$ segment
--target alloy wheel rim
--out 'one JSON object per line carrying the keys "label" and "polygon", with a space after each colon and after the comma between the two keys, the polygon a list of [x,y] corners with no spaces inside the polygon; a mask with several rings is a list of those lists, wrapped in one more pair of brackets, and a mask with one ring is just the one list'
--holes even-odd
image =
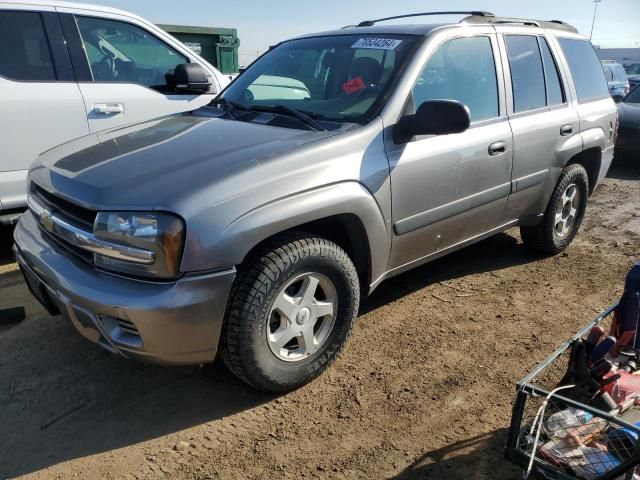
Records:
{"label": "alloy wheel rim", "polygon": [[309,272],[297,276],[288,281],[278,292],[270,309],[267,319],[267,342],[271,351],[278,359],[289,362],[302,361],[315,353],[322,347],[329,337],[334,327],[337,313],[337,293],[334,284],[324,274]]}
{"label": "alloy wheel rim", "polygon": [[577,216],[581,198],[580,197],[580,192],[576,184],[573,183],[567,186],[567,187],[558,201],[554,219],[554,232],[558,238],[566,238],[572,231],[576,223]]}

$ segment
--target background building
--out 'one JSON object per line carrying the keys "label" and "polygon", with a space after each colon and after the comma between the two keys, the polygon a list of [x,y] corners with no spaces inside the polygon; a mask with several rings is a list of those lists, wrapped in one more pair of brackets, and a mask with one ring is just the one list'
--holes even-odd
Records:
{"label": "background building", "polygon": [[596,52],[601,60],[614,60],[624,65],[635,63],[640,63],[640,48],[600,48],[596,45]]}

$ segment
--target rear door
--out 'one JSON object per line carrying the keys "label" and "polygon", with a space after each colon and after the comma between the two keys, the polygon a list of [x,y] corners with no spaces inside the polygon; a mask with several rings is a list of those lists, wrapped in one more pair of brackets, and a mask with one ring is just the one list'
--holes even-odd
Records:
{"label": "rear door", "polygon": [[190,55],[186,49],[181,50],[131,18],[108,14],[97,16],[95,11],[82,14],[64,9],[59,9],[65,34],[73,52],[74,67],[77,73],[80,89],[84,98],[86,113],[91,132],[96,132],[123,125],[136,123],[153,118],[196,109],[210,102],[219,88],[213,74],[211,79],[214,86],[208,94],[178,93],[170,86],[169,80],[177,65],[192,62]]}
{"label": "rear door", "polygon": [[26,207],[26,180],[28,168],[41,152],[88,133],[88,126],[81,94],[75,80],[57,16],[52,8],[44,6],[39,8],[1,3],[0,8],[0,135],[2,146],[0,165],[0,203],[5,210]]}
{"label": "rear door", "polygon": [[558,66],[556,50],[541,28],[497,27],[502,33],[500,40],[507,81],[509,119],[513,133],[514,145],[512,191],[504,217],[505,221],[538,215],[544,211],[552,191],[566,162],[583,148],[579,132],[579,121],[577,112],[569,100],[566,88],[567,82]]}

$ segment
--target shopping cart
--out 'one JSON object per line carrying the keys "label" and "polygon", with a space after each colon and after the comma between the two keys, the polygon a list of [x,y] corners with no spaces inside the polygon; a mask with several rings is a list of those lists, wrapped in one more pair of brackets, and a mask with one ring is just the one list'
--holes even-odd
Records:
{"label": "shopping cart", "polygon": [[[574,388],[567,384],[567,372],[575,358],[574,354],[579,342],[583,344],[593,327],[600,326],[608,333],[613,310],[618,306],[614,305],[593,320],[518,383],[505,457],[520,467],[533,478],[557,480],[601,480],[624,479],[640,480],[640,468],[636,471],[636,467],[640,462],[640,410],[633,398],[639,393],[615,391],[617,403],[611,403],[612,395],[606,398],[607,402],[581,398],[577,401]],[[609,386],[609,392],[616,385],[614,377]],[[606,375],[614,376],[615,369]],[[596,392],[601,397],[607,397]]]}

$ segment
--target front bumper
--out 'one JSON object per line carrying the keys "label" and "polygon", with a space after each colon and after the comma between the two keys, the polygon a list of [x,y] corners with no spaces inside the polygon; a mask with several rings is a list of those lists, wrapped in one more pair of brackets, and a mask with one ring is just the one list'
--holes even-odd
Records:
{"label": "front bumper", "polygon": [[235,269],[203,275],[185,276],[176,281],[166,283],[134,280],[100,271],[69,253],[43,233],[32,213],[28,211],[23,215],[14,232],[16,256],[32,291],[49,310],[58,310],[72,321],[79,332],[87,339],[114,353],[151,363],[181,365],[212,362],[215,358],[228,297],[235,274]]}

